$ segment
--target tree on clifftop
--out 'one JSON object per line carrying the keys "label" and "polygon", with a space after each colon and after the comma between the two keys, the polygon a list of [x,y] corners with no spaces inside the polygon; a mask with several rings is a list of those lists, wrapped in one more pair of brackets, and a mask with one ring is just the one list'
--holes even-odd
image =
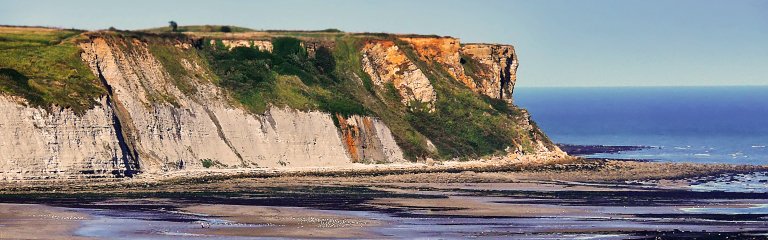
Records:
{"label": "tree on clifftop", "polygon": [[169,26],[170,26],[172,31],[175,32],[177,31],[177,27],[178,27],[177,23],[174,21],[169,21]]}

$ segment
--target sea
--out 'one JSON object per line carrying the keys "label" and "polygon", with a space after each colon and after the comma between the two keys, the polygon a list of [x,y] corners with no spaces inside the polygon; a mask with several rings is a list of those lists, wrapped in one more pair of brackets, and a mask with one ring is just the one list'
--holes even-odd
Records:
{"label": "sea", "polygon": [[736,86],[730,87],[624,87],[516,88],[513,95],[515,104],[529,110],[533,119],[554,142],[563,144],[594,145],[650,146],[646,149],[609,154],[602,153],[585,156],[597,158],[634,159],[671,162],[719,163],[768,165],[768,86]]}

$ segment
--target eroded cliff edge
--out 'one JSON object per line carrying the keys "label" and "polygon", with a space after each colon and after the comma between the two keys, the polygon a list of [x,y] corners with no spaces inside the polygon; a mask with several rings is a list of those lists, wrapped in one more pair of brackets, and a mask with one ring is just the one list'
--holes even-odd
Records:
{"label": "eroded cliff edge", "polygon": [[[442,159],[448,160],[494,156],[513,158],[525,156],[561,157],[565,154],[554,146],[530,119],[527,112],[512,105],[512,94],[518,62],[512,46],[491,44],[461,44],[458,39],[446,37],[376,34],[277,32],[156,34],[139,32],[83,32],[44,47],[40,52],[71,45],[78,48],[79,64],[68,60],[65,70],[82,63],[91,73],[95,98],[67,90],[68,83],[61,84],[67,96],[89,100],[72,103],[52,101],[57,96],[38,87],[36,76],[7,57],[0,58],[4,88],[0,92],[0,133],[3,137],[0,147],[0,179],[30,179],[134,176],[194,169],[223,168],[229,169],[342,167],[357,163],[371,164]],[[16,28],[0,30],[3,35],[32,34]],[[18,51],[29,46],[0,46]],[[16,89],[29,85],[29,94]],[[35,102],[30,96],[39,96],[42,101]]]}

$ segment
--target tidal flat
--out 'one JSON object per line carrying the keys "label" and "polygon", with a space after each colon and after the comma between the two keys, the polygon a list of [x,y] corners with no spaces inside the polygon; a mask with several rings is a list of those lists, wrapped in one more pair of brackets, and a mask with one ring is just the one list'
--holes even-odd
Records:
{"label": "tidal flat", "polygon": [[497,167],[478,166],[449,171],[438,166],[418,170],[332,171],[297,174],[257,173],[177,177],[150,181],[140,180],[80,183],[67,181],[46,184],[3,183],[0,187],[0,238],[7,239],[152,239],[353,238],[357,239],[412,238],[583,239],[765,239],[768,235],[768,166],[667,163],[580,159],[567,163]]}

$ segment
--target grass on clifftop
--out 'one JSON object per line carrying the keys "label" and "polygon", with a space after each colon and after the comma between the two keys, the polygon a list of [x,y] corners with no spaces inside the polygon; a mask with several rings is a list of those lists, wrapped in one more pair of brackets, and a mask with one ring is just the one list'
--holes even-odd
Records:
{"label": "grass on clifftop", "polygon": [[[251,32],[255,30],[243,27],[220,25],[188,25],[186,26],[178,26],[176,32]],[[142,30],[144,32],[159,33],[163,33],[172,32],[172,28],[169,26],[161,27]]]}
{"label": "grass on clifftop", "polygon": [[73,41],[80,33],[79,31],[36,28],[6,27],[0,27],[0,93],[23,97],[32,106],[48,108],[54,105],[71,109],[80,115],[94,105],[96,99],[106,93],[96,77],[80,58],[80,49]]}
{"label": "grass on clifftop", "polygon": [[220,43],[210,45],[206,40],[202,49],[208,60],[214,72],[220,78],[219,85],[233,93],[234,97],[251,111],[257,113],[263,113],[269,104],[280,106],[288,106],[295,109],[304,110],[320,110],[331,113],[338,113],[343,115],[362,114],[367,114],[365,107],[352,99],[337,87],[337,80],[333,74],[321,70],[314,59],[309,58],[306,51],[298,39],[286,37],[273,39],[274,53],[262,51],[255,48],[239,47],[229,50]]}

